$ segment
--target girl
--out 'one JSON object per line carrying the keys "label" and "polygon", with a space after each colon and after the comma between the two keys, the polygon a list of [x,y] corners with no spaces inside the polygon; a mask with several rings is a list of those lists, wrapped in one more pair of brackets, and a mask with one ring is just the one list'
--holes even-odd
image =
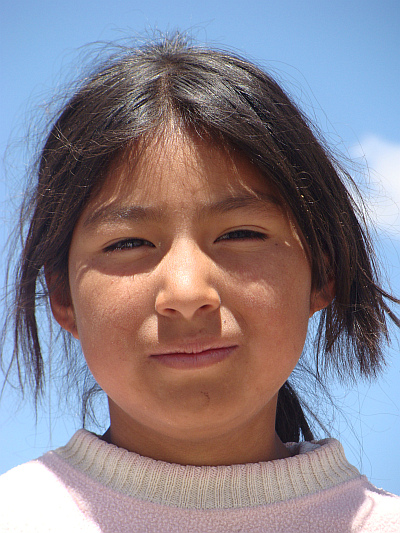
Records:
{"label": "girl", "polygon": [[178,531],[182,532],[271,531],[398,531],[400,527],[400,499],[372,486],[345,458],[341,445],[334,439],[315,441],[299,400],[288,380],[303,351],[310,316],[321,312],[314,348],[318,372],[329,367],[342,376],[373,376],[382,364],[381,341],[387,338],[386,315],[397,321],[384,300],[398,301],[380,288],[371,256],[371,244],[344,181],[349,178],[316,139],[305,118],[272,78],[247,61],[223,52],[189,46],[179,37],[124,52],[97,68],[65,106],[52,127],[40,156],[37,187],[25,210],[30,220],[18,273],[15,307],[15,349],[13,359],[21,381],[29,379],[37,399],[44,388],[44,364],[35,311],[40,282],[45,283],[53,316],[67,334],[79,340],[90,372],[109,399],[110,428],[101,437],[80,429],[66,445],[4,475],[0,481],[2,531]]}

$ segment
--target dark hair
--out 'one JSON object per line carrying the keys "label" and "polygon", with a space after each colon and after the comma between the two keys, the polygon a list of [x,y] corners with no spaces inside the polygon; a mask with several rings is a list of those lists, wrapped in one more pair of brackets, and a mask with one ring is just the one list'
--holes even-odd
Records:
{"label": "dark hair", "polygon": [[[20,380],[29,376],[36,399],[43,389],[43,361],[35,312],[39,281],[44,288],[44,264],[48,271],[57,273],[58,287],[68,299],[68,255],[73,230],[89,198],[99,190],[116,155],[139,139],[149,138],[171,119],[178,120],[183,127],[240,151],[272,182],[292,213],[308,245],[314,287],[321,290],[333,279],[335,284],[335,299],[321,314],[314,347],[318,372],[331,368],[342,377],[373,376],[383,364],[382,341],[388,338],[386,315],[400,324],[384,301],[399,302],[379,286],[371,243],[361,213],[344,184],[353,182],[314,134],[307,120],[278,84],[267,74],[246,60],[226,52],[189,45],[183,37],[177,36],[136,48],[127,48],[109,59],[84,80],[73,97],[66,104],[53,125],[42,150],[38,167],[38,184],[25,209],[30,223],[19,265],[15,304],[15,346],[12,363],[17,365]],[[276,425],[277,432],[283,441],[298,441],[301,433],[307,440],[313,437],[298,398],[291,385],[286,383],[279,392]]]}

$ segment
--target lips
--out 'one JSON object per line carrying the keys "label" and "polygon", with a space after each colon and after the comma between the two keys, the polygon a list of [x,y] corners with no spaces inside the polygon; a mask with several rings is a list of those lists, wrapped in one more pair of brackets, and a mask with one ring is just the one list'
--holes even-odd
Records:
{"label": "lips", "polygon": [[152,359],[166,366],[173,368],[187,369],[204,367],[219,363],[230,356],[234,352],[238,346],[234,344],[228,345],[207,345],[194,344],[190,345],[176,347],[162,351],[162,353],[156,353],[151,355]]}

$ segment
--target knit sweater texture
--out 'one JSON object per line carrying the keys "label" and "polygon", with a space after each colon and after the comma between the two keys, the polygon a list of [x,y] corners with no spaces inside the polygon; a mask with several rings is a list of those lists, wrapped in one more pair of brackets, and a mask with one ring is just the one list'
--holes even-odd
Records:
{"label": "knit sweater texture", "polygon": [[287,444],[292,456],[285,459],[261,463],[226,466],[182,466],[146,458],[104,442],[94,435],[84,430],[79,430],[65,446],[12,470],[0,477],[0,532],[44,533],[48,532],[71,533],[180,532],[184,533],[271,532],[322,532],[326,533],[359,532],[400,532],[400,498],[375,487],[346,460],[341,444],[332,438],[315,443]]}

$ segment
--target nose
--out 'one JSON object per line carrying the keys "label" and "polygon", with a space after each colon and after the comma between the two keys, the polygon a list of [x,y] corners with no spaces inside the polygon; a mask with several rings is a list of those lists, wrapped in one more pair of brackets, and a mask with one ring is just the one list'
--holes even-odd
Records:
{"label": "nose", "polygon": [[169,317],[183,317],[188,320],[211,312],[219,308],[221,302],[219,294],[215,286],[212,282],[213,261],[195,243],[184,241],[175,244],[164,257],[158,268],[161,279],[160,288],[156,296],[155,309],[158,314]]}

